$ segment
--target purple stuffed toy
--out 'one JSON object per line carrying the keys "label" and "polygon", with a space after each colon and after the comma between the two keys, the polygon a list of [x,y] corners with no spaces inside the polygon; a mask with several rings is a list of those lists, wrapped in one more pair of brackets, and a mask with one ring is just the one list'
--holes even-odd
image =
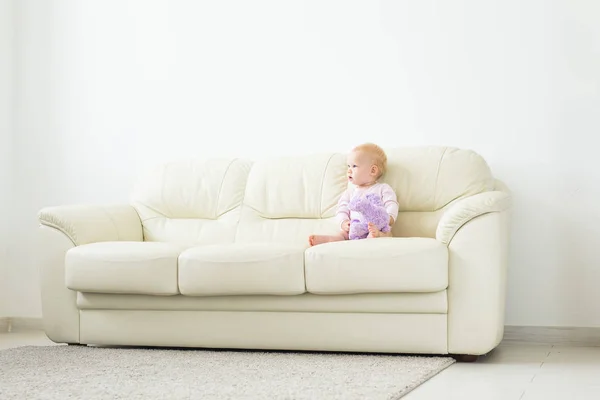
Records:
{"label": "purple stuffed toy", "polygon": [[352,211],[358,212],[360,215],[359,219],[353,219],[350,224],[349,239],[363,239],[367,237],[369,233],[368,228],[368,223],[371,222],[382,232],[390,232],[389,220],[389,216],[383,205],[381,198],[377,195],[373,193],[369,193],[364,196],[357,196],[352,199],[349,204],[349,209]]}

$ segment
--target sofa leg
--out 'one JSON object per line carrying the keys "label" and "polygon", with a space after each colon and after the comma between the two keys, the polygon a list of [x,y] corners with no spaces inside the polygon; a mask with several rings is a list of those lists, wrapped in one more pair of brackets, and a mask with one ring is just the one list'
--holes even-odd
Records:
{"label": "sofa leg", "polygon": [[70,346],[87,346],[87,344],[75,343],[66,343]]}
{"label": "sofa leg", "polygon": [[478,355],[460,354],[458,355],[452,355],[452,357],[456,359],[457,362],[475,362],[477,361],[479,356]]}

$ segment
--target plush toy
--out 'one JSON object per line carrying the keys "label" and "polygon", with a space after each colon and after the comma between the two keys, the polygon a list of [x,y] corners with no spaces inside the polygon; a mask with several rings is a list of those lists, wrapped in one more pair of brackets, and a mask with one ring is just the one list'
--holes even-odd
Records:
{"label": "plush toy", "polygon": [[349,239],[363,239],[367,237],[369,233],[368,228],[368,222],[372,223],[382,232],[390,232],[389,220],[389,216],[383,205],[381,198],[377,195],[373,193],[369,193],[364,196],[357,196],[352,199],[349,204],[349,209],[352,211],[358,212],[360,215],[359,219],[353,219],[350,224]]}

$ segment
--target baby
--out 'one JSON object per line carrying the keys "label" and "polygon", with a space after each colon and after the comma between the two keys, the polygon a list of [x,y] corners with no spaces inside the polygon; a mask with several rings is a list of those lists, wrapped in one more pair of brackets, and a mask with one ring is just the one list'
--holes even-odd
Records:
{"label": "baby", "polygon": [[[384,173],[387,165],[387,157],[383,149],[376,144],[366,143],[354,148],[348,156],[348,169],[347,173],[349,182],[353,184],[353,187],[349,187],[342,195],[338,202],[338,209],[336,214],[341,230],[337,235],[309,235],[309,246],[335,241],[349,240],[350,220],[356,218],[349,209],[350,200],[355,196],[362,196],[368,193],[374,193],[379,195],[390,217],[389,225],[392,226],[398,214],[398,204],[397,197],[393,189],[388,184],[377,182]],[[373,238],[392,235],[391,230],[386,233],[382,232],[373,224],[369,222],[369,231],[368,238]]]}

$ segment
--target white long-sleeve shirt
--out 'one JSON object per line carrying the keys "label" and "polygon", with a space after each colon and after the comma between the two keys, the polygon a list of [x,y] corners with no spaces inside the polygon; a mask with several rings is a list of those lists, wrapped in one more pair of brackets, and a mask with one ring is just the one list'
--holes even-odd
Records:
{"label": "white long-sleeve shirt", "polygon": [[351,200],[355,196],[362,196],[368,193],[374,193],[380,196],[383,204],[387,211],[389,216],[393,218],[395,222],[399,212],[399,205],[396,194],[389,184],[383,183],[377,183],[364,189],[362,188],[353,186],[348,188],[342,195],[339,200],[336,216],[341,227],[342,223],[346,221],[358,218],[357,213],[358,212],[350,211],[348,206]]}

